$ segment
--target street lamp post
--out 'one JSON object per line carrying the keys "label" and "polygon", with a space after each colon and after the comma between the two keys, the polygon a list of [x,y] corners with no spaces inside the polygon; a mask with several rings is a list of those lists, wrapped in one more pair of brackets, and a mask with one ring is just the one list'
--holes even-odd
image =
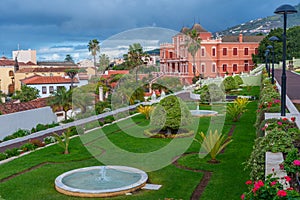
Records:
{"label": "street lamp post", "polygon": [[281,116],[285,116],[286,114],[285,110],[286,102],[286,34],[287,18],[287,14],[290,14],[297,13],[297,11],[294,7],[290,5],[284,4],[276,9],[274,13],[277,14],[283,14],[284,18],[283,33],[283,53],[282,64],[283,62],[282,70],[282,74],[281,81],[282,79],[281,88]]}
{"label": "street lamp post", "polygon": [[[268,59],[268,73],[269,79],[271,75],[270,76],[271,70],[270,59]],[[267,49],[269,49],[269,52],[273,52],[271,53],[275,52],[273,50],[273,46],[269,45],[268,44]],[[272,68],[274,65],[274,61],[273,59],[273,63]],[[274,69],[273,67],[272,69]],[[272,72],[273,74],[273,71]]]}
{"label": "street lamp post", "polygon": [[268,57],[270,50],[268,49],[266,49],[264,56],[265,54],[265,61],[266,69],[268,73],[268,74],[270,78],[270,72],[269,74],[270,70],[268,64]]}
{"label": "street lamp post", "polygon": [[275,36],[273,36],[268,39],[273,42],[272,55],[272,79],[271,83],[273,84],[275,83],[274,78],[274,64],[275,60],[274,62],[275,58],[275,50],[274,52],[275,47],[274,44],[275,46],[275,41],[279,41],[279,38]]}

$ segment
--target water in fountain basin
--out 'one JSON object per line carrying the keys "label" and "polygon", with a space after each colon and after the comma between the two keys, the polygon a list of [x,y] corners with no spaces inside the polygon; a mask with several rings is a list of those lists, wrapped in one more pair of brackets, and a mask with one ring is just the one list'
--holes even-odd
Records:
{"label": "water in fountain basin", "polygon": [[[73,174],[71,174],[63,178],[62,181],[64,184],[70,187],[83,189],[88,190],[97,190],[110,189],[123,187],[127,185],[133,184],[141,178],[141,176],[139,173],[135,173],[106,168],[104,172],[98,169],[80,172]],[[104,176],[104,180],[101,180],[101,178],[100,174],[102,174],[102,172]]]}

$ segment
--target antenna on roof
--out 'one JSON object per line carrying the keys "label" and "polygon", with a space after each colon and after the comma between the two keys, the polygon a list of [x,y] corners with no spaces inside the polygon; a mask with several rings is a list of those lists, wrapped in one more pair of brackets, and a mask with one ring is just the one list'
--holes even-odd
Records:
{"label": "antenna on roof", "polygon": [[20,49],[20,44],[18,42],[18,52]]}

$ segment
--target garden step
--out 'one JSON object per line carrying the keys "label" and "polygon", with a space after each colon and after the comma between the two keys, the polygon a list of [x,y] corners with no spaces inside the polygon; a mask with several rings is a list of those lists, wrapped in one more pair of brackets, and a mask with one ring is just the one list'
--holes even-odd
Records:
{"label": "garden step", "polygon": [[[280,181],[284,186],[285,187],[289,187],[289,186],[285,184],[284,185],[285,181],[284,177],[288,175],[287,174],[285,171],[286,170],[281,170],[279,164],[280,164],[284,161],[283,156],[284,155],[280,152],[274,153],[270,152],[266,152],[265,161],[265,173],[266,177],[267,175],[275,173],[276,175],[275,177],[281,178],[282,182]],[[273,171],[274,169],[274,173]]]}

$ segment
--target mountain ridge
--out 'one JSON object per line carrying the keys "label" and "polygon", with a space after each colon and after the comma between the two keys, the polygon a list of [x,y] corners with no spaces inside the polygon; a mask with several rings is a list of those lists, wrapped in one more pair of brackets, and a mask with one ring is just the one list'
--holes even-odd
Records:
{"label": "mountain ridge", "polygon": [[[220,37],[227,35],[237,35],[241,33],[245,35],[247,35],[268,34],[272,29],[278,28],[282,28],[283,26],[283,16],[274,14],[274,15],[263,18],[254,19],[249,21],[226,29],[222,31],[220,31],[213,33],[215,36]],[[287,25],[288,29],[289,27],[298,26],[300,25],[300,2],[299,4],[295,6],[295,7],[298,12],[298,13],[288,15]]]}

